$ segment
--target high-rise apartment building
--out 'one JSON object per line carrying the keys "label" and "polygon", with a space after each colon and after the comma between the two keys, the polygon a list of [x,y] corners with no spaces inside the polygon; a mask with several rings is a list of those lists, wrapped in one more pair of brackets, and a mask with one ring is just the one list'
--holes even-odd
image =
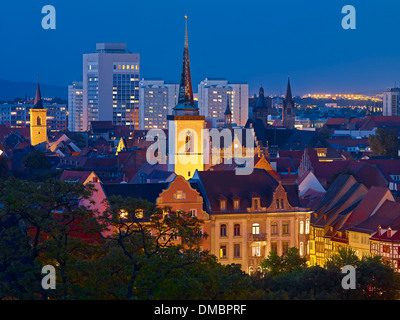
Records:
{"label": "high-rise apartment building", "polygon": [[399,116],[400,114],[400,88],[392,88],[387,90],[387,91],[383,93],[383,115],[386,116]]}
{"label": "high-rise apartment building", "polygon": [[140,82],[139,93],[139,130],[157,129],[168,129],[168,124],[167,115],[172,115],[172,110],[178,102],[179,88],[179,83],[167,83],[163,80],[142,79]]}
{"label": "high-rise apartment building", "polygon": [[85,131],[86,125],[84,122],[83,101],[83,82],[74,82],[68,86],[68,130],[72,132],[78,132]]}
{"label": "high-rise apartment building", "polygon": [[116,125],[126,125],[132,128],[138,128],[139,124],[139,90],[140,68],[140,55],[128,52],[124,43],[98,43],[96,46],[96,53],[83,54],[83,116],[85,124],[84,131],[86,131],[91,121],[111,121]]}
{"label": "high-rise apartment building", "polygon": [[248,119],[248,110],[249,106],[248,99],[248,84],[242,83],[232,83],[225,79],[207,78],[198,84],[198,103],[200,114],[210,118],[216,118],[222,120],[217,122],[223,123],[225,110],[229,99],[229,105],[231,106],[232,118],[232,123],[233,123],[239,126],[244,126]]}

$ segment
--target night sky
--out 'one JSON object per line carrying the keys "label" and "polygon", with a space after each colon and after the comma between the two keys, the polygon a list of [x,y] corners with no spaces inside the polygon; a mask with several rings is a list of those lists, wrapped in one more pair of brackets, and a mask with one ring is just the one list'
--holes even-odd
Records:
{"label": "night sky", "polygon": [[[97,42],[126,42],[128,50],[141,55],[141,77],[178,81],[180,76],[184,38],[184,14],[188,13],[189,47],[194,91],[197,92],[197,84],[206,77],[222,77],[232,81],[243,81],[249,83],[249,93],[254,94],[262,83],[266,94],[281,94],[285,92],[287,76],[291,76],[292,90],[295,95],[320,92],[332,92],[375,94],[379,90],[394,86],[395,80],[400,85],[400,0],[293,0],[281,1],[259,0],[237,1],[213,0],[158,0],[148,1],[126,0],[101,1],[87,0],[48,0],[44,1],[16,0],[1,3],[0,23],[2,48],[0,52],[0,79],[35,82],[38,73],[42,83],[66,86],[75,80],[80,80],[82,71],[82,54],[93,52]],[[344,30],[341,26],[343,15],[341,11],[344,5],[353,5],[357,11],[357,30]],[[41,28],[42,7],[49,4],[56,8],[56,30],[45,30]]]}

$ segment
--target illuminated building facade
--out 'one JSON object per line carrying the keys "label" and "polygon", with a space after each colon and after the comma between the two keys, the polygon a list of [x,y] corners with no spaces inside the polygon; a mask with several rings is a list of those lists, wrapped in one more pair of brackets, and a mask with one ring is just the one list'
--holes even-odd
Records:
{"label": "illuminated building facade", "polygon": [[238,126],[244,126],[248,119],[249,102],[248,101],[248,84],[242,83],[230,82],[226,79],[212,78],[207,78],[198,84],[198,105],[200,112],[200,114],[212,119],[216,118],[217,119],[216,123],[220,123],[223,127],[224,119],[224,114],[228,100],[231,107],[232,117],[232,122]]}
{"label": "illuminated building facade", "polygon": [[68,86],[68,130],[72,132],[82,132],[86,126],[83,119],[83,82],[74,82]]}
{"label": "illuminated building facade", "polygon": [[400,114],[400,88],[392,88],[387,90],[387,91],[383,93],[383,115],[386,116],[399,116]]}
{"label": "illuminated building facade", "polygon": [[83,116],[84,124],[83,131],[87,130],[91,121],[112,121],[114,125],[126,125],[132,128],[138,129],[139,125],[139,90],[140,68],[140,55],[131,53],[126,50],[126,44],[122,43],[98,43],[96,46],[96,53],[83,54]]}
{"label": "illuminated building facade", "polygon": [[47,120],[46,118],[47,114],[47,110],[43,106],[40,90],[39,83],[37,85],[37,89],[33,108],[30,109],[30,135],[31,145],[34,146],[42,144],[47,142]]}
{"label": "illuminated building facade", "polygon": [[167,115],[171,115],[173,107],[177,105],[178,101],[179,87],[179,83],[167,83],[163,80],[142,79],[140,82],[139,93],[139,130],[158,129],[156,128],[167,129],[168,126]]}

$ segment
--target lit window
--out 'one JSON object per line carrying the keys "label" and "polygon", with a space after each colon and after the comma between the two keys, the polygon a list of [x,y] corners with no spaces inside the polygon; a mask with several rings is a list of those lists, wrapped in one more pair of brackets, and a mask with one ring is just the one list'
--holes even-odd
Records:
{"label": "lit window", "polygon": [[220,258],[227,258],[227,250],[226,246],[221,246],[220,249]]}
{"label": "lit window", "polygon": [[181,200],[185,199],[185,193],[184,195],[183,191],[179,190],[175,193],[175,199],[177,200]]}
{"label": "lit window", "polygon": [[300,234],[303,234],[304,232],[304,222],[302,221],[300,221]]}
{"label": "lit window", "polygon": [[253,235],[261,233],[260,232],[260,227],[259,223],[254,223],[252,226],[252,233]]}
{"label": "lit window", "polygon": [[190,209],[189,211],[189,215],[192,217],[196,217],[197,215],[197,210],[195,209]]}
{"label": "lit window", "polygon": [[252,256],[256,256],[257,257],[261,256],[261,253],[260,246],[258,245],[254,246],[252,248]]}

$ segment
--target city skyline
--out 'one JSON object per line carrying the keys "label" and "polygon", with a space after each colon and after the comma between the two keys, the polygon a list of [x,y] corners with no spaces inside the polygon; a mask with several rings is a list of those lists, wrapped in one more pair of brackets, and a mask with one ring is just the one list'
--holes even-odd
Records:
{"label": "city skyline", "polygon": [[[346,3],[327,4],[311,1],[306,5],[292,1],[289,6],[282,4],[253,1],[244,6],[235,1],[188,3],[177,1],[173,3],[153,2],[151,6],[147,3],[118,1],[110,8],[96,8],[92,0],[74,6],[74,0],[67,5],[57,1],[51,4],[56,8],[57,27],[54,31],[41,29],[41,4],[29,3],[21,9],[10,2],[4,6],[9,15],[0,22],[0,28],[14,26],[13,32],[4,35],[8,50],[1,50],[0,59],[8,62],[3,64],[0,78],[12,81],[33,81],[39,73],[42,83],[65,86],[82,78],[82,54],[94,52],[96,43],[101,42],[126,43],[128,51],[141,54],[142,78],[160,78],[170,81],[178,81],[183,33],[184,13],[189,15],[190,48],[192,64],[192,81],[196,84],[207,77],[219,77],[249,83],[249,97],[258,92],[261,84],[268,94],[284,94],[286,78],[290,75],[293,87],[293,95],[301,95],[314,92],[347,93],[352,92],[374,94],[400,82],[398,71],[400,67],[400,44],[392,39],[389,32],[398,28],[395,13],[400,4],[386,0],[387,6],[375,7],[372,1],[352,1],[357,13],[357,30],[344,30],[341,26],[342,15],[341,10]],[[17,26],[10,20],[15,14],[19,17]],[[26,55],[27,48],[30,54]]]}

